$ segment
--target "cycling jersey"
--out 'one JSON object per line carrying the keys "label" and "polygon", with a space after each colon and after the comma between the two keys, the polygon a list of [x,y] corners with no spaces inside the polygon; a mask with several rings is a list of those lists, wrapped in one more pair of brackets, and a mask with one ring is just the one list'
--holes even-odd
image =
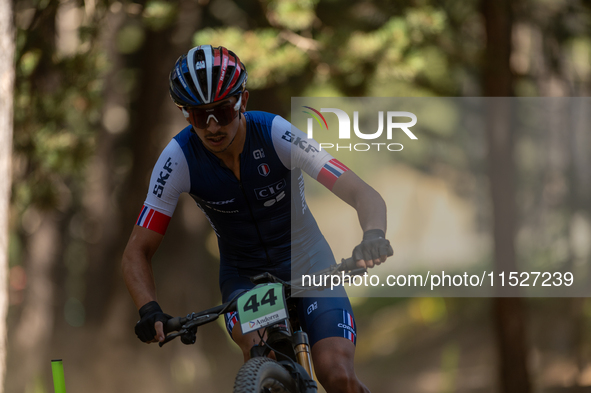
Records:
{"label": "cycling jersey", "polygon": [[320,148],[318,143],[279,116],[263,112],[250,111],[244,114],[246,118],[246,136],[243,150],[240,156],[240,180],[212,153],[204,147],[200,139],[189,126],[175,136],[162,153],[153,171],[148,194],[136,224],[163,234],[174,211],[180,194],[187,191],[207,217],[218,238],[222,272],[224,267],[247,268],[268,268],[289,269],[292,256],[297,257],[316,244],[322,236],[305,200],[302,170],[331,189],[338,177],[349,169]]}
{"label": "cycling jersey", "polygon": [[[328,244],[321,233],[306,203],[302,170],[331,190],[336,181],[348,168],[319,147],[318,143],[279,116],[263,112],[246,112],[246,137],[240,159],[240,180],[215,155],[205,148],[190,126],[175,136],[162,153],[153,170],[147,197],[136,224],[164,235],[181,193],[188,192],[206,216],[217,236],[220,254],[220,286],[224,303],[236,294],[252,287],[249,277],[267,271],[285,280],[289,280],[292,266],[304,273],[333,264],[334,258]],[[355,343],[356,335],[350,303],[343,288],[337,288],[334,293],[342,297],[300,299],[298,305],[299,317],[313,344],[324,337],[344,337]],[[228,314],[226,318],[230,332],[235,316]]]}

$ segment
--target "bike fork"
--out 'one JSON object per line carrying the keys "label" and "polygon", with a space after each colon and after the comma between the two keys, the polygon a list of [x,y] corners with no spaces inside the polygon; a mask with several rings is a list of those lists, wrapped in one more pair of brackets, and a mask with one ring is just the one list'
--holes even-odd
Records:
{"label": "bike fork", "polygon": [[311,355],[309,342],[308,337],[306,333],[302,331],[298,331],[294,333],[294,349],[296,356],[297,361],[307,372],[312,379],[316,381],[316,378],[313,370],[312,359]]}

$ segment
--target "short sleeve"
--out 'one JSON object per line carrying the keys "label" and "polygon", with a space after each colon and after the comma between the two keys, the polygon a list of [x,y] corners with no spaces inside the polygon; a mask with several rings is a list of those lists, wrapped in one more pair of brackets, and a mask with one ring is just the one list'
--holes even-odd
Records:
{"label": "short sleeve", "polygon": [[146,199],[136,222],[137,225],[153,230],[159,233],[164,234],[178,202],[179,197],[181,193],[190,191],[190,176],[187,161],[183,152],[177,141],[173,139],[162,152],[153,169]]}
{"label": "short sleeve", "polygon": [[273,121],[271,133],[273,143],[275,150],[285,167],[289,169],[299,168],[331,190],[337,179],[345,172],[350,169],[330,155],[326,150],[322,150],[318,142],[311,138],[308,138],[306,134],[278,115]]}

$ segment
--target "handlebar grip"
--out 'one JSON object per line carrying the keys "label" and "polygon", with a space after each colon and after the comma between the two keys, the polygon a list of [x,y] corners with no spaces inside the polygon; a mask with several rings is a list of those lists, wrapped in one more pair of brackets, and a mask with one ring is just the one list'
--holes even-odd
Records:
{"label": "handlebar grip", "polygon": [[173,331],[179,331],[181,328],[183,323],[181,317],[176,317],[169,319],[164,325],[164,333],[167,334]]}
{"label": "handlebar grip", "polygon": [[349,257],[351,258],[344,259],[343,258],[341,262],[342,270],[346,272],[349,272],[353,270],[358,268],[356,263],[353,259],[353,257]]}

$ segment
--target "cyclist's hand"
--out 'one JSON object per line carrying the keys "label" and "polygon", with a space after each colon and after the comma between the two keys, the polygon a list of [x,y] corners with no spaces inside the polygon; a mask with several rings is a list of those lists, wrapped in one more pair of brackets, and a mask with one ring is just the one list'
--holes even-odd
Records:
{"label": "cyclist's hand", "polygon": [[154,342],[160,342],[164,340],[165,336],[163,330],[163,323],[172,318],[171,316],[164,313],[156,301],[151,301],[140,308],[139,312],[141,320],[136,323],[135,332],[139,339],[143,342],[149,343]]}
{"label": "cyclist's hand", "polygon": [[386,258],[393,255],[393,250],[389,242],[385,237],[385,233],[379,229],[374,229],[366,231],[364,234],[362,242],[353,249],[353,259],[357,262],[357,266],[363,268],[365,267],[370,268],[385,262]]}

